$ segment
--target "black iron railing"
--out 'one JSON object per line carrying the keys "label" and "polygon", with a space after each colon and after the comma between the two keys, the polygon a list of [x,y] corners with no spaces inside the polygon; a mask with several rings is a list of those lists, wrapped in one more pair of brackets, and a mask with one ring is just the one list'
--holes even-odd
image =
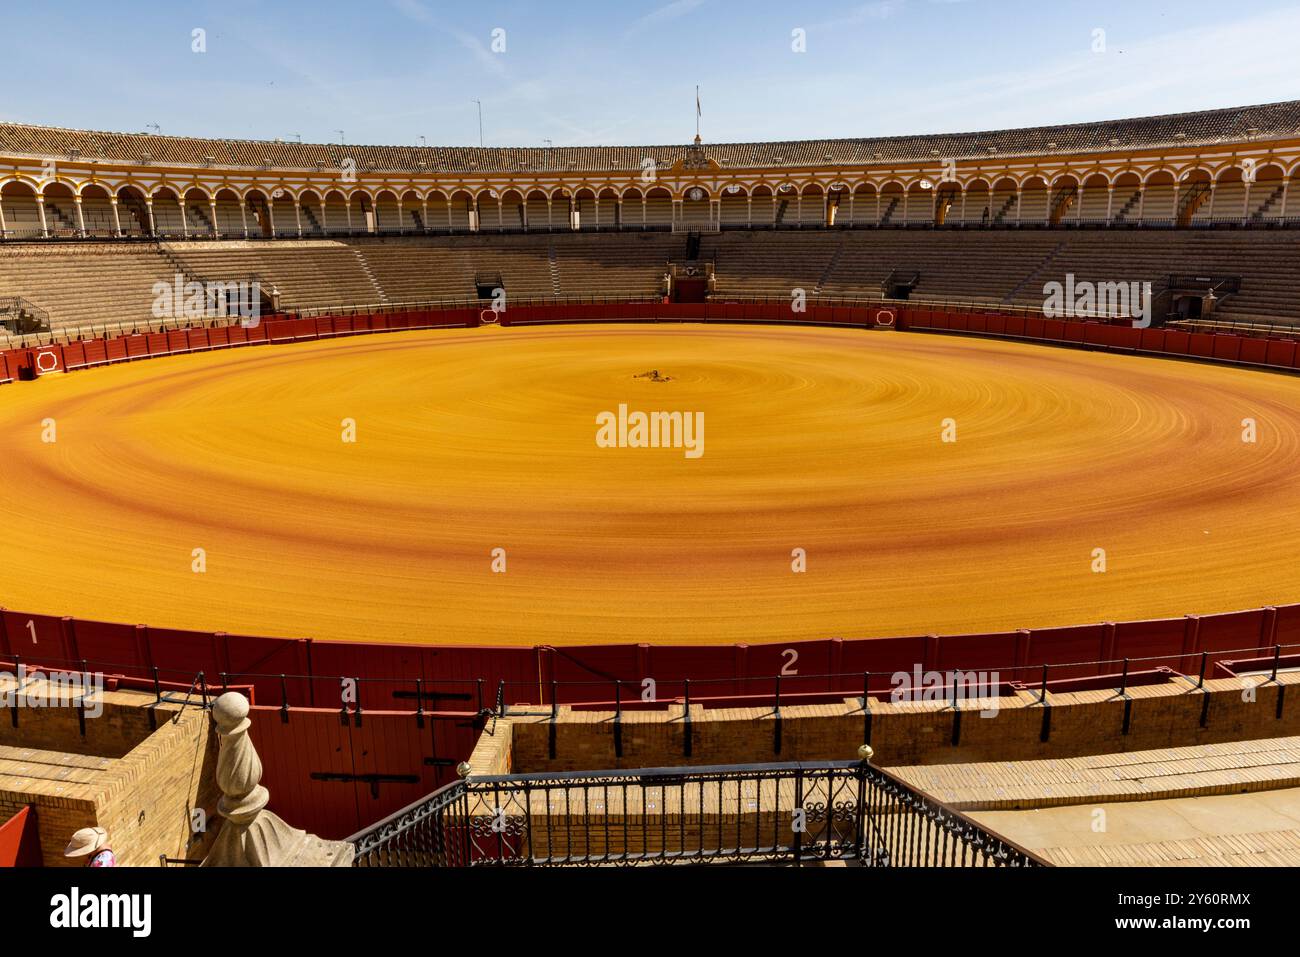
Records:
{"label": "black iron railing", "polygon": [[653,865],[704,863],[764,863],[797,865],[827,861],[852,862],[862,866],[999,867],[1043,866],[1046,862],[868,762],[814,762],[807,763],[665,768],[477,777],[455,782],[350,838],[356,849],[355,866],[406,867]]}

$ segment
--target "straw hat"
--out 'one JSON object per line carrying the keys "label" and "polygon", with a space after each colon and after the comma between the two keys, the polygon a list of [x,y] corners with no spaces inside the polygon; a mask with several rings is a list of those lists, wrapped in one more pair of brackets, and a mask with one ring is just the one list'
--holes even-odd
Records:
{"label": "straw hat", "polygon": [[97,851],[106,845],[108,838],[108,832],[102,827],[95,826],[81,829],[75,832],[64,852],[66,857],[76,857],[89,855]]}

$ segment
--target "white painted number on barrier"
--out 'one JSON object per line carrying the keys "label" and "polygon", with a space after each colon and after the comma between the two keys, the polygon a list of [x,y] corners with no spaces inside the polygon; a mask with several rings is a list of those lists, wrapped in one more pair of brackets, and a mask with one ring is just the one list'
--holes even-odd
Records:
{"label": "white painted number on barrier", "polygon": [[782,653],[782,657],[787,659],[785,664],[782,668],[781,673],[784,676],[793,676],[798,674],[797,669],[794,667],[798,660],[799,656],[797,650],[793,649],[785,649]]}
{"label": "white painted number on barrier", "polygon": [[29,620],[27,623],[27,627],[31,633],[33,645],[37,643],[37,632],[34,620]]}

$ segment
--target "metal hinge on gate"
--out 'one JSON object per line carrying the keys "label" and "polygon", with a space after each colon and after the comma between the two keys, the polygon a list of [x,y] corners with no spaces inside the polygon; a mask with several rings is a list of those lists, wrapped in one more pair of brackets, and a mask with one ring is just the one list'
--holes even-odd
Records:
{"label": "metal hinge on gate", "polygon": [[360,782],[369,784],[372,797],[377,798],[379,794],[379,784],[384,783],[392,783],[415,784],[420,782],[420,776],[411,774],[391,774],[365,773],[361,774],[338,772],[312,772],[310,776],[311,780],[353,783]]}

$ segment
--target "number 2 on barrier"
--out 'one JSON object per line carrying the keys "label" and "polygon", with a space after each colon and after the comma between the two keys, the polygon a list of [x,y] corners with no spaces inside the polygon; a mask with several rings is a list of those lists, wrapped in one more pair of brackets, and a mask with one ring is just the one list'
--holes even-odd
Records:
{"label": "number 2 on barrier", "polygon": [[797,675],[798,671],[794,667],[798,660],[798,651],[794,649],[786,649],[782,652],[782,656],[788,659],[783,666],[781,672],[782,676],[792,676]]}

